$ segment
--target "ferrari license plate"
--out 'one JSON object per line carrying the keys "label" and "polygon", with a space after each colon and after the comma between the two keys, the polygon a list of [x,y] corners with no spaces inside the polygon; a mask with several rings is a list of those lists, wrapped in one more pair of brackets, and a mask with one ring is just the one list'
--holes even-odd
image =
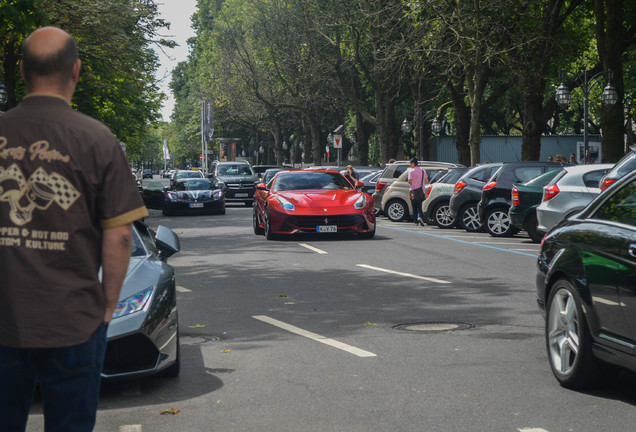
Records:
{"label": "ferrari license plate", "polygon": [[204,203],[190,203],[189,206],[189,208],[202,208],[204,207]]}
{"label": "ferrari license plate", "polygon": [[326,225],[324,226],[317,226],[317,232],[324,233],[336,233],[337,231],[337,225]]}
{"label": "ferrari license plate", "polygon": [[244,197],[248,197],[248,193],[237,193],[236,192],[235,197],[240,197],[238,198]]}

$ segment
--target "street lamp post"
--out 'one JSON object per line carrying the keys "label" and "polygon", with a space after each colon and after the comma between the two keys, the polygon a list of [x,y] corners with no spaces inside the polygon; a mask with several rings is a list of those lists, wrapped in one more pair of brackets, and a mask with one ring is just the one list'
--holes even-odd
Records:
{"label": "street lamp post", "polygon": [[[417,111],[419,122],[419,134],[418,138],[419,148],[419,158],[423,160],[423,134],[424,122],[429,120],[438,114],[435,111],[427,113],[425,116],[421,108],[418,108]],[[406,117],[405,117],[401,125],[401,129],[403,133],[407,135],[411,133],[412,129],[411,124]],[[441,123],[436,117],[431,126],[432,130],[436,133],[433,127],[436,121],[439,122],[439,128],[438,133],[441,128]]]}
{"label": "street lamp post", "polygon": [[[588,163],[589,142],[588,131],[589,99],[589,94],[593,87],[597,84],[600,77],[607,75],[608,82],[603,91],[601,97],[603,105],[610,107],[614,105],[618,99],[618,94],[611,82],[613,78],[613,70],[606,70],[590,76],[589,71],[585,70],[582,77],[577,78],[577,82],[581,84],[584,94],[583,118],[584,124],[584,150],[583,165]],[[569,89],[564,83],[565,71],[562,69],[560,73],[561,83],[557,90],[555,97],[558,104],[562,109],[566,109],[571,101],[571,94]]]}
{"label": "street lamp post", "polygon": [[2,84],[4,83],[0,82],[0,112],[2,112],[2,110],[8,99],[8,93],[6,87]]}

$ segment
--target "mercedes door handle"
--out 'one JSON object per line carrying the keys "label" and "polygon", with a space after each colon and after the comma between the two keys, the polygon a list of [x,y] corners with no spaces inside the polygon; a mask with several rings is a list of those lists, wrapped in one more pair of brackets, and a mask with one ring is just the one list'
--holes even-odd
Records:
{"label": "mercedes door handle", "polygon": [[636,258],[636,243],[630,245],[628,251],[631,256],[635,258]]}

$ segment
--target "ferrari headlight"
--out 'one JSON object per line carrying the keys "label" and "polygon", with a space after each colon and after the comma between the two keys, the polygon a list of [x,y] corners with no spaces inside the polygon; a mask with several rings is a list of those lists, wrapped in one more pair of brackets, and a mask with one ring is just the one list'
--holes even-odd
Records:
{"label": "ferrari headlight", "polygon": [[364,194],[361,194],[354,204],[354,208],[359,209],[363,209],[366,205],[367,202],[366,197]]}
{"label": "ferrari headlight", "polygon": [[113,314],[113,319],[119,318],[145,309],[149,303],[154,287],[150,287],[122,301],[117,305]]}
{"label": "ferrari headlight", "polygon": [[277,196],[278,201],[283,208],[284,209],[290,211],[294,211],[295,209],[294,205],[286,199],[283,197],[279,196],[278,198]]}

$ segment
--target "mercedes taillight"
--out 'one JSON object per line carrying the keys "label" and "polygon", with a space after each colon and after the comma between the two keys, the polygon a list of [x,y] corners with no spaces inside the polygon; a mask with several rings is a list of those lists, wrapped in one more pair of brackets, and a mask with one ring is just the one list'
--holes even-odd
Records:
{"label": "mercedes taillight", "polygon": [[513,186],[511,193],[511,195],[512,205],[517,206],[521,205],[520,204],[519,193],[516,187]]}
{"label": "mercedes taillight", "polygon": [[548,201],[555,197],[560,191],[557,185],[555,184],[548,186],[544,187],[543,192],[543,196],[542,200],[543,202]]}
{"label": "mercedes taillight", "polygon": [[454,189],[454,194],[457,194],[461,192],[467,185],[467,183],[461,180],[460,180],[455,184]]}

